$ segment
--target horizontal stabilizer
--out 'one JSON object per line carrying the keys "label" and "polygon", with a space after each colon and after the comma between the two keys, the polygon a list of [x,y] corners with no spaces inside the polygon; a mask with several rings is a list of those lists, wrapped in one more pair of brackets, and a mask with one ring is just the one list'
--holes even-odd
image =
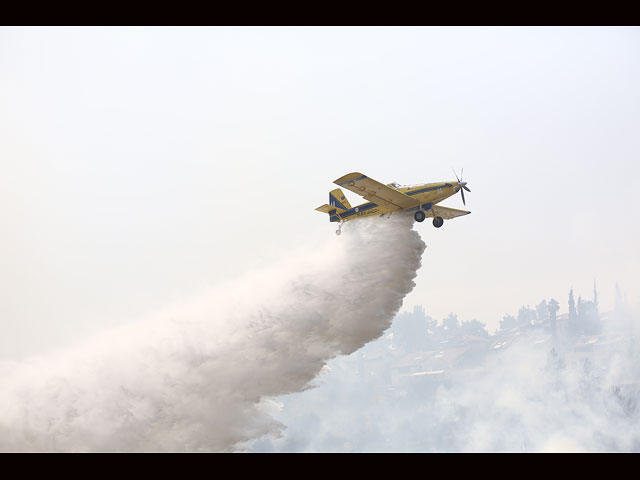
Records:
{"label": "horizontal stabilizer", "polygon": [[346,209],[335,207],[337,206],[331,206],[327,204],[325,204],[315,209],[316,210],[321,212],[330,214],[341,213],[345,211],[346,211]]}

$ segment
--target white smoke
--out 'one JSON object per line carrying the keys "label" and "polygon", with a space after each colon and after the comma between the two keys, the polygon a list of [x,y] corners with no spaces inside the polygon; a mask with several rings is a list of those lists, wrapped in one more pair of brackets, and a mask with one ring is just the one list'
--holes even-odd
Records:
{"label": "white smoke", "polygon": [[304,390],[329,359],[341,354],[348,354],[381,335],[401,306],[404,297],[412,290],[425,244],[412,228],[413,218],[404,214],[388,218],[364,219],[345,225],[344,234],[331,240],[321,251],[304,251],[277,268],[246,277],[200,298],[191,305],[106,333],[74,349],[25,361],[0,364],[0,451],[231,451],[240,442],[268,433],[276,433],[283,427],[264,412],[260,402],[269,397]]}
{"label": "white smoke", "polygon": [[622,341],[612,345],[604,344],[592,351],[575,352],[562,346],[555,352],[548,343],[536,343],[541,338],[534,333],[520,335],[514,344],[491,352],[485,360],[470,367],[453,368],[440,380],[437,376],[407,377],[396,382],[393,387],[375,375],[399,360],[389,360],[392,356],[359,370],[358,354],[380,353],[386,344],[383,338],[368,345],[356,355],[333,360],[330,364],[331,372],[321,377],[321,385],[315,390],[279,398],[280,408],[273,414],[290,426],[280,438],[266,436],[246,446],[252,451],[319,452],[351,451],[368,452],[640,452],[640,351],[635,334],[611,320],[602,333],[613,332],[612,339],[627,331]]}

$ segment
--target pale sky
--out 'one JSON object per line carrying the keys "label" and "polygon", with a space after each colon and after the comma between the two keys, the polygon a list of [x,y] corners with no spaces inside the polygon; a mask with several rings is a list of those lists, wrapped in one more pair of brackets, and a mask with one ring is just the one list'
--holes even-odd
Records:
{"label": "pale sky", "polygon": [[[596,279],[603,311],[612,307],[616,281],[628,293],[630,304],[640,304],[640,202],[634,182],[640,177],[640,28],[12,28],[2,27],[0,37],[0,358],[11,358],[47,349],[178,303],[206,289],[279,262],[297,247],[335,241],[335,225],[313,208],[327,202],[333,179],[357,170],[384,183],[416,184],[455,179],[451,168],[462,169],[471,192],[465,196],[471,214],[434,229],[429,221],[414,226],[428,245],[414,291],[404,300],[403,311],[419,303],[437,320],[454,310],[461,320],[479,319],[493,331],[504,314],[555,296],[565,312],[568,289],[589,298]],[[463,208],[459,194],[442,205]],[[348,191],[352,205],[361,201]]]}

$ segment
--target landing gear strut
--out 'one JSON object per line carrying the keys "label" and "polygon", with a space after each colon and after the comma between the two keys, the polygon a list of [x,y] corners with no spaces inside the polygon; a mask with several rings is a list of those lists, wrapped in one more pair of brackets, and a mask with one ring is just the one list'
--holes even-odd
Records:
{"label": "landing gear strut", "polygon": [[438,217],[434,217],[433,222],[433,226],[437,228],[439,228],[443,225],[444,221],[442,217],[436,216]]}
{"label": "landing gear strut", "polygon": [[415,221],[420,222],[424,221],[426,217],[426,214],[421,210],[419,210],[415,212],[414,217]]}
{"label": "landing gear strut", "polygon": [[342,221],[339,225],[339,226],[335,233],[337,234],[335,235],[339,235],[341,234],[341,230],[343,225]]}

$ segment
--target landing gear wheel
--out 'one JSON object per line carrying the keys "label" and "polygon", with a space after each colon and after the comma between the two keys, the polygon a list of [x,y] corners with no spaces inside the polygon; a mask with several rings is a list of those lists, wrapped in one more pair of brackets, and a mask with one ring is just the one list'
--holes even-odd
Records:
{"label": "landing gear wheel", "polygon": [[443,218],[438,216],[439,217],[434,217],[433,222],[434,227],[439,228],[443,225],[444,221]]}
{"label": "landing gear wheel", "polygon": [[420,222],[424,221],[426,217],[426,214],[421,210],[419,210],[415,212],[414,217],[415,221]]}
{"label": "landing gear wheel", "polygon": [[335,231],[336,235],[340,235],[341,234],[341,230],[339,229]]}

